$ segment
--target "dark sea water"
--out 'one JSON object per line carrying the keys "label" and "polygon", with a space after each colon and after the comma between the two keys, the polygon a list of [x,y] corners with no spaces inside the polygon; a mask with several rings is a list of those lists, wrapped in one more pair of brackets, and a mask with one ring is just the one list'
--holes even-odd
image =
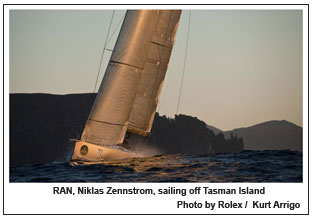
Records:
{"label": "dark sea water", "polygon": [[106,162],[73,163],[69,162],[56,162],[44,164],[10,166],[10,182],[302,182],[302,152],[284,150],[282,151],[244,151],[237,153],[227,153],[212,155],[184,155],[178,154],[129,159]]}

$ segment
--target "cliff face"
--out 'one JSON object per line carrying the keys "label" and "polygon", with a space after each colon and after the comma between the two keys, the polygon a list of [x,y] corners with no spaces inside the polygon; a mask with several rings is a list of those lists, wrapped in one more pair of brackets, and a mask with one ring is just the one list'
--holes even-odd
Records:
{"label": "cliff face", "polygon": [[[33,163],[43,163],[55,161],[63,161],[70,157],[73,147],[73,143],[68,139],[79,139],[95,98],[95,94],[49,95],[51,94],[10,94],[10,164]],[[243,150],[243,146],[242,139],[238,139],[233,137],[226,141],[223,134],[215,135],[212,131],[208,129],[205,123],[193,117],[183,115],[179,115],[172,119],[156,114],[151,135],[145,142],[149,145],[155,147],[160,154],[183,153],[204,154],[208,153],[229,152],[235,152]]]}
{"label": "cliff face", "polygon": [[229,152],[237,152],[243,150],[243,144],[242,139],[237,139],[234,137],[232,137],[228,140],[225,139],[223,133],[215,135],[213,131],[207,128],[206,124],[198,119],[194,117],[183,115],[176,115],[174,119],[170,119],[163,116],[159,116],[157,113],[155,119],[152,129],[150,140],[147,142],[152,145],[156,145],[164,154],[181,153],[204,154],[214,153]]}
{"label": "cliff face", "polygon": [[60,95],[38,94],[10,94],[10,164],[25,163],[42,163],[56,161],[54,160],[64,161],[69,152],[74,145],[68,139],[75,138],[79,138],[80,135],[87,118],[93,102],[95,98],[95,94],[73,95]]}
{"label": "cliff face", "polygon": [[291,150],[302,151],[302,128],[290,122],[284,120],[280,121],[273,120],[255,125],[250,127],[245,128],[241,128],[235,129],[231,131],[224,132],[225,137],[229,137],[231,132],[238,135],[238,137],[244,137],[244,145],[246,150]]}

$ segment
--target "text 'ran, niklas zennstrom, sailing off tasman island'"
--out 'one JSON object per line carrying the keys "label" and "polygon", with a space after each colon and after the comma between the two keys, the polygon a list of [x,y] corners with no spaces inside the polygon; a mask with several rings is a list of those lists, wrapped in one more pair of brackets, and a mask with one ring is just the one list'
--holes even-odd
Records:
{"label": "text 'ran, niklas zennstrom, sailing off tasman island'", "polygon": [[[189,189],[172,187],[154,189],[152,188],[139,188],[135,187],[129,188],[116,188],[109,186],[104,188],[88,187],[53,187],[53,194],[74,195],[109,195],[107,196],[116,195],[145,195],[149,196],[166,195],[176,195],[180,196],[193,195],[201,195],[199,194],[210,195],[262,195],[266,194],[266,187],[254,188],[249,187],[227,188],[195,187]],[[300,207],[300,203],[285,201],[278,201],[276,200],[272,201],[248,200],[247,198],[243,201],[224,200],[222,196],[223,200],[211,201],[187,201],[177,200],[175,204],[176,208],[181,209],[192,209],[203,208],[211,210],[220,209],[244,209],[248,208],[257,209],[285,209],[294,210]],[[209,196],[207,199],[211,199]]]}

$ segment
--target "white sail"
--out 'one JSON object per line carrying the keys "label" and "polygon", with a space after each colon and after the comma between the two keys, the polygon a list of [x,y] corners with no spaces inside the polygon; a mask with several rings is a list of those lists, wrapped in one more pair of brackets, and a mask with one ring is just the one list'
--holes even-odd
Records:
{"label": "white sail", "polygon": [[81,141],[101,145],[114,145],[123,142],[124,136],[127,129],[128,122],[133,105],[137,90],[151,45],[151,42],[154,38],[153,34],[155,30],[157,18],[159,14],[159,10],[128,10],[109,63],[102,81],[95,101],[81,137]]}
{"label": "white sail", "polygon": [[129,132],[145,136],[150,132],[152,125],[164,79],[170,58],[181,13],[181,10],[160,10],[156,25],[156,28],[154,32],[148,54],[139,86],[129,121],[128,130]]}

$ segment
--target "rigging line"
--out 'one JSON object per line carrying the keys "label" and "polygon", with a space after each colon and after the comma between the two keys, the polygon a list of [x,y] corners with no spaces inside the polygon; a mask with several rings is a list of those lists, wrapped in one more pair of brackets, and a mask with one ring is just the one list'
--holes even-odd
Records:
{"label": "rigging line", "polygon": [[108,38],[110,31],[114,15],[115,11],[114,9],[112,15],[110,22],[109,28],[108,30],[108,34],[107,32],[105,43],[103,48],[100,62],[99,66],[96,80],[93,92],[94,94],[95,92],[98,80],[99,75],[101,68],[104,55],[107,43]]}
{"label": "rigging line", "polygon": [[165,99],[166,95],[170,82],[171,76],[172,76],[173,68],[173,64],[175,51],[176,51],[174,46],[175,44],[175,42],[174,42],[172,54],[170,69],[168,76],[168,79],[165,90],[164,91],[163,95],[159,102],[159,107],[162,106],[163,100]]}
{"label": "rigging line", "polygon": [[118,24],[112,33],[107,42],[108,45],[110,41],[118,28],[124,19],[126,14],[124,14],[122,18],[120,20]]}
{"label": "rigging line", "polygon": [[190,25],[191,15],[191,11],[190,9],[189,14],[188,26],[187,37],[186,45],[185,54],[183,68],[182,77],[180,87],[178,102],[177,106],[176,115],[178,114],[180,103],[182,91],[183,84],[185,72],[186,60],[187,56],[189,35]]}

